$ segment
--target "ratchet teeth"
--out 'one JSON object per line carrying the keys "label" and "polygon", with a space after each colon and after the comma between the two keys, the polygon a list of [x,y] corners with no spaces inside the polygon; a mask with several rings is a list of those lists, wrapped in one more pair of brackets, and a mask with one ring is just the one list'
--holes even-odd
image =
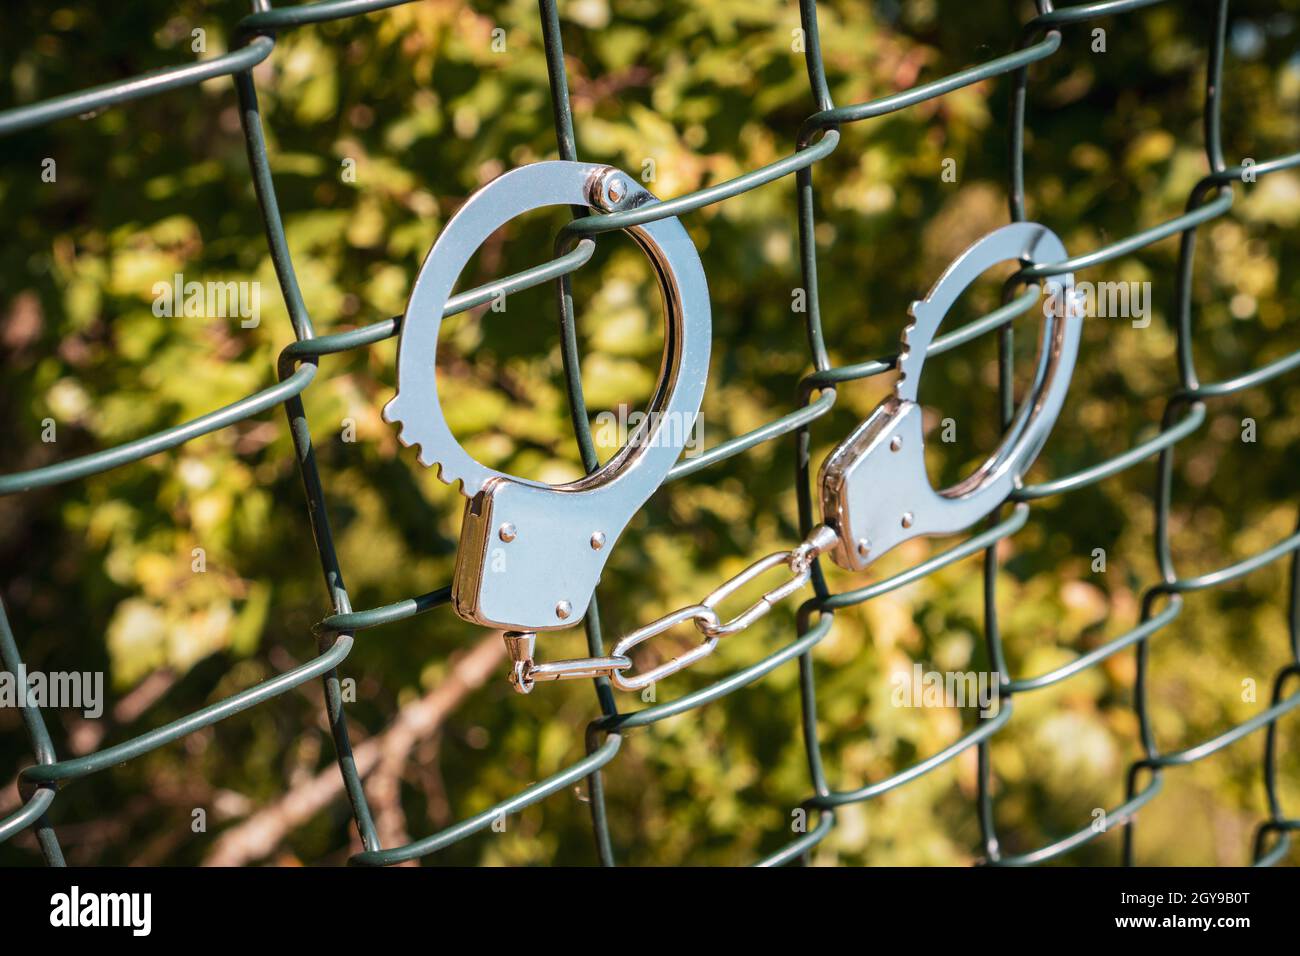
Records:
{"label": "ratchet teeth", "polygon": [[464,491],[463,476],[453,472],[442,462],[436,459],[430,449],[426,447],[429,443],[418,435],[415,424],[404,419],[398,404],[398,399],[394,398],[383,408],[382,417],[390,423],[398,426],[397,439],[402,446],[417,449],[417,459],[423,466],[434,469],[439,480],[448,485],[453,485],[460,481]]}
{"label": "ratchet teeth", "polygon": [[387,422],[401,426],[403,419],[398,404],[398,397],[395,397],[385,404],[381,412],[381,417]]}
{"label": "ratchet teeth", "polygon": [[[904,327],[901,338],[901,347],[897,361],[896,368],[899,373],[895,388],[897,394],[901,396],[904,385],[916,372],[912,366],[923,360],[923,355],[916,354],[911,339],[912,334],[917,327],[919,318],[913,311],[913,320]],[[916,303],[912,308],[916,310]]]}
{"label": "ratchet teeth", "polygon": [[439,480],[448,485],[454,485],[456,482],[464,480],[459,476],[451,473],[451,472],[444,463],[433,461],[435,462],[425,462],[428,466],[436,468],[436,473]]}

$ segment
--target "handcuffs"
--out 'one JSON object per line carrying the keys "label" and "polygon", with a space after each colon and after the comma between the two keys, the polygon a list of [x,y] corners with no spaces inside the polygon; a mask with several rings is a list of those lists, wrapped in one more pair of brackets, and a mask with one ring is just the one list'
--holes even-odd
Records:
{"label": "handcuffs", "polygon": [[476,462],[453,436],[438,402],[435,366],[438,334],[444,309],[457,278],[476,248],[500,226],[524,212],[549,205],[585,205],[609,212],[631,209],[655,199],[630,177],[612,167],[567,161],[544,161],[510,170],[477,191],[451,218],[424,261],[410,295],[399,342],[397,396],[384,407],[384,419],[400,424],[399,441],[420,447],[419,462],[438,467],[443,482],[459,482],[467,498],[452,589],[453,607],[465,621],[511,630],[535,631],[570,627],[584,616],[608,555],[631,518],[663,480],[682,451],[672,435],[689,435],[699,410],[709,366],[711,318],[707,284],[699,256],[687,232],[676,217],[655,221],[628,230],[652,261],[666,307],[664,362],[648,413],[622,449],[598,471],[569,484],[551,485],[507,475]]}
{"label": "handcuffs", "polygon": [[[627,229],[652,261],[665,304],[665,353],[657,385],[643,422],[612,460],[579,481],[558,485],[526,480],[488,468],[472,458],[453,436],[437,399],[435,363],[439,326],[454,284],[472,254],[493,231],[521,213],[546,205],[583,205],[610,213],[658,201],[631,177],[610,166],[549,160],[513,169],[480,189],[452,216],[422,265],[410,296],[399,342],[397,396],[384,408],[384,418],[399,425],[402,444],[419,446],[419,460],[449,484],[459,480],[466,502],[452,590],[453,609],[466,621],[505,630],[515,689],[526,694],[540,681],[607,676],[619,690],[637,690],[710,654],[721,637],[744,629],[808,582],[815,559],[824,553],[845,570],[861,570],[898,544],[918,536],[950,534],[971,526],[1004,502],[1038,455],[1065,400],[1083,326],[1070,272],[1054,276],[1056,309],[1045,310],[1033,382],[999,449],[969,477],[948,489],[933,490],[925,466],[919,382],[926,354],[946,314],[963,291],[988,268],[1003,261],[1056,262],[1067,258],[1060,239],[1044,226],[1020,221],[1000,228],[972,244],[947,268],[926,297],[913,303],[903,336],[896,389],[827,457],[818,473],[823,520],[798,547],[762,558],[700,600],[633,631],[615,643],[609,656],[549,662],[534,661],[536,632],[570,627],[585,615],[606,560],[629,521],[667,476],[695,422],[707,376],[712,335],[707,281],[697,251],[677,217],[667,217]],[[630,675],[632,647],[690,619],[705,639],[693,648],[645,672]],[[791,576],[742,613],[724,622],[714,608],[730,594],[767,571],[784,565]]]}

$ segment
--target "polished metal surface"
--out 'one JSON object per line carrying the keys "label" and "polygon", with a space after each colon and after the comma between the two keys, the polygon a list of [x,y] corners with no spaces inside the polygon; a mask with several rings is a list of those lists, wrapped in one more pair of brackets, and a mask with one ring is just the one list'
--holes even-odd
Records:
{"label": "polished metal surface", "polygon": [[1033,382],[999,449],[970,476],[950,488],[934,491],[926,471],[919,384],[928,348],[954,302],[985,270],[1008,259],[1038,265],[1067,259],[1061,239],[1041,224],[1021,222],[1001,227],[970,246],[945,271],[926,298],[911,304],[912,321],[904,330],[895,391],[824,461],[820,474],[823,520],[839,531],[840,542],[829,554],[843,568],[859,571],[902,542],[920,536],[955,533],[969,527],[993,511],[1017,487],[1045,443],[1066,396],[1076,358],[1083,318],[1075,298],[1073,274],[1067,272],[1051,279]]}
{"label": "polished metal surface", "polygon": [[705,274],[693,243],[677,218],[657,220],[627,229],[653,262],[665,305],[665,355],[654,397],[642,424],[609,462],[592,474],[570,484],[552,485],[518,478],[490,468],[473,459],[453,436],[439,403],[436,384],[437,343],[443,312],[459,275],[478,246],[505,222],[530,210],[551,205],[586,205],[606,211],[628,211],[656,200],[631,177],[606,165],[550,160],[510,170],[475,193],[449,221],[423,263],[408,302],[398,353],[398,394],[384,409],[384,418],[399,425],[402,444],[418,446],[420,463],[437,467],[443,482],[458,482],[467,497],[452,596],[457,614],[472,622],[521,632],[570,627],[583,617],[608,555],[631,517],[662,482],[694,426],[707,377],[711,339],[711,313]]}

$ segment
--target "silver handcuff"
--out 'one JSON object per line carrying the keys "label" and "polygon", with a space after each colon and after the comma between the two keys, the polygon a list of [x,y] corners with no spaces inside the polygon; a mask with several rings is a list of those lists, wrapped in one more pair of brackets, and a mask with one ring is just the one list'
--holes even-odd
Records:
{"label": "silver handcuff", "polygon": [[470,456],[453,435],[440,406],[436,386],[436,353],[442,315],[455,283],[474,251],[500,226],[529,210],[552,205],[589,206],[609,213],[635,208],[656,199],[625,173],[608,166],[566,161],[545,161],[510,170],[474,193],[448,222],[421,266],[410,296],[399,341],[397,396],[384,407],[384,419],[400,425],[399,441],[419,447],[419,462],[437,468],[444,483],[460,482],[466,502],[452,590],[452,605],[462,619],[486,626],[529,632],[570,627],[584,616],[610,551],[634,514],[663,481],[693,428],[707,379],[711,341],[711,312],[704,270],[691,239],[677,218],[665,218],[627,230],[651,259],[665,303],[665,356],[649,411],[622,449],[600,469],[577,481],[557,486],[515,477],[487,467]]}
{"label": "silver handcuff", "polygon": [[898,544],[919,536],[951,534],[972,526],[1005,501],[1042,450],[1064,402],[1077,355],[1082,319],[1071,272],[1053,276],[1052,310],[1045,310],[1033,381],[999,448],[970,476],[950,488],[934,491],[925,468],[922,410],[918,400],[920,375],[927,353],[946,314],[962,293],[987,269],[1009,259],[1041,264],[1065,260],[1066,250],[1056,234],[1036,223],[1018,222],[1001,227],[970,246],[949,265],[925,299],[913,302],[909,310],[912,321],[903,331],[895,394],[882,401],[868,418],[825,459],[819,477],[824,521],[841,531],[831,557],[846,570],[861,570]]}
{"label": "silver handcuff", "polygon": [[[402,424],[401,442],[420,446],[420,463],[439,466],[444,482],[461,481],[466,504],[452,594],[453,609],[466,621],[504,629],[514,689],[528,694],[538,682],[605,676],[620,690],[635,692],[712,654],[721,638],[745,629],[808,583],[816,557],[825,554],[845,570],[858,571],[905,540],[961,532],[992,512],[1015,490],[1043,447],[1064,401],[1076,358],[1083,321],[1070,272],[1052,277],[1055,308],[1045,311],[1033,381],[1000,446],[972,475],[950,488],[934,491],[925,467],[919,382],[927,351],[952,304],[987,268],[1007,260],[1035,264],[1065,260],[1065,248],[1055,233],[1036,223],[1015,223],[999,228],[970,246],[947,268],[926,297],[913,303],[903,336],[896,389],[823,461],[818,480],[823,519],[798,546],[763,557],[692,605],[678,609],[623,636],[607,656],[545,662],[535,661],[536,632],[569,627],[584,616],[609,552],[631,518],[663,480],[678,457],[689,428],[657,430],[664,420],[695,421],[707,374],[712,322],[706,281],[697,251],[675,216],[629,229],[654,263],[666,306],[665,359],[649,414],[621,451],[597,472],[567,485],[548,485],[496,472],[472,459],[453,437],[438,404],[434,370],[438,327],[454,283],[473,251],[501,224],[530,209],[553,204],[586,205],[609,212],[656,201],[627,175],[611,167],[555,160],[517,168],[477,191],[448,223],[421,268],[410,297],[399,347],[399,395],[384,408],[385,419]],[[630,674],[632,648],[689,620],[704,639],[689,650],[641,673]],[[733,618],[721,620],[715,606],[755,578],[783,566],[790,577]]]}

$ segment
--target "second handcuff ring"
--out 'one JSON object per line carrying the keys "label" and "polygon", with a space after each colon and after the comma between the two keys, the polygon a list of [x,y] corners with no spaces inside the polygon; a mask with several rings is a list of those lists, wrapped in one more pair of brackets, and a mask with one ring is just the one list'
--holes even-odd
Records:
{"label": "second handcuff ring", "polygon": [[839,530],[840,539],[831,556],[844,569],[860,570],[901,542],[920,536],[950,534],[968,528],[1002,504],[1021,481],[1045,444],[1065,399],[1076,360],[1082,324],[1072,273],[1063,272],[1052,277],[1032,383],[999,448],[970,476],[948,489],[933,490],[926,470],[919,386],[926,355],[946,315],[963,292],[990,267],[1006,261],[1036,264],[1065,261],[1067,252],[1056,234],[1037,223],[1019,222],[1001,227],[974,243],[949,265],[926,297],[911,304],[911,322],[903,332],[895,394],[882,401],[868,418],[824,460],[819,477],[824,521]]}

